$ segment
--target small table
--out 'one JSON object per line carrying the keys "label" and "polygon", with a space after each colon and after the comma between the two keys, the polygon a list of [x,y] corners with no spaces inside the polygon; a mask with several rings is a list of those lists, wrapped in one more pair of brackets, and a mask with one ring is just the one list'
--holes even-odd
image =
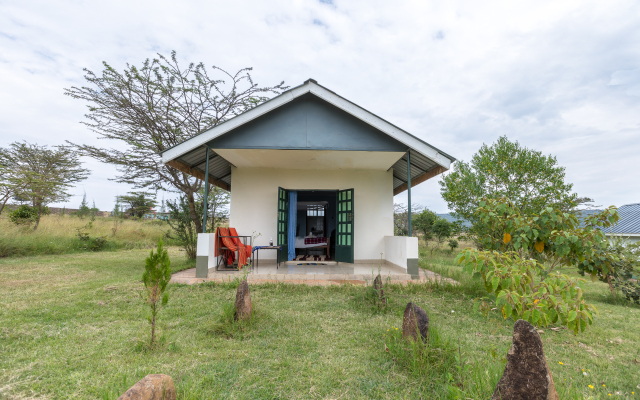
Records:
{"label": "small table", "polygon": [[277,270],[279,267],[279,261],[278,257],[279,253],[282,249],[281,246],[257,246],[253,248],[253,251],[256,252],[255,265],[256,263],[256,273],[257,271],[258,264],[259,258],[259,250],[276,250],[277,252],[276,258],[277,264]]}

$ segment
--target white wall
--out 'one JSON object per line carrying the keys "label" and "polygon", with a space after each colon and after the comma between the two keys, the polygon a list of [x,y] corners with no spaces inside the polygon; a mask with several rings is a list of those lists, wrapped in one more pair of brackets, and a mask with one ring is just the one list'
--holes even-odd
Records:
{"label": "white wall", "polygon": [[384,238],[385,244],[385,260],[402,268],[407,269],[407,259],[419,259],[418,239],[417,237],[397,236],[387,236]]}
{"label": "white wall", "polygon": [[[384,236],[393,236],[393,184],[392,171],[368,170],[306,170],[251,168],[232,168],[231,184],[230,226],[236,228],[239,235],[251,235],[254,231],[262,234],[253,245],[268,245],[270,236],[276,244],[277,206],[278,187],[294,190],[324,190],[354,189],[354,260],[379,260],[381,252],[385,251]],[[274,259],[277,254],[273,251],[264,251],[259,258]]]}

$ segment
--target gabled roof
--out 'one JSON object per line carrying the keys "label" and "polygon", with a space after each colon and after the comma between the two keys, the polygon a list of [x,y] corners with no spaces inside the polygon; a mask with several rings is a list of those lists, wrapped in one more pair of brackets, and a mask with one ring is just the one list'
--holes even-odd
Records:
{"label": "gabled roof", "polygon": [[621,235],[629,234],[634,235],[640,235],[640,202],[635,204],[630,204],[619,207],[618,210],[620,217],[618,224],[611,228],[604,229],[604,232],[608,234]]}
{"label": "gabled roof", "polygon": [[[246,112],[201,133],[167,150],[162,153],[163,162],[199,178],[204,178],[206,144],[264,115],[310,93],[389,136],[406,147],[407,151],[411,150],[411,176],[413,186],[448,169],[455,158],[443,152],[396,126],[318,84],[315,80],[309,79],[299,86],[293,88]],[[231,182],[230,178],[231,164],[215,152],[211,150],[209,166],[209,182],[230,191]],[[393,164],[394,176],[394,195],[406,189],[407,169],[406,155]]]}
{"label": "gabled roof", "polygon": [[[618,208],[620,218],[618,222],[614,227],[602,229],[605,234],[614,235],[640,235],[640,203],[624,205]],[[586,217],[603,211],[600,209],[591,209],[589,210],[580,210],[578,216],[583,227],[583,221]]]}

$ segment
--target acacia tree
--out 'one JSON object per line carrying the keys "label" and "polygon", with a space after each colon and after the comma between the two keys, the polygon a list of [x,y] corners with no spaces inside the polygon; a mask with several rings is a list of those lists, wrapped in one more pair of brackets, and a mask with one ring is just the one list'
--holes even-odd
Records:
{"label": "acacia tree", "polygon": [[56,146],[52,149],[34,144],[23,142],[13,142],[9,147],[0,153],[0,164],[2,168],[0,172],[7,183],[13,188],[15,196],[30,202],[36,213],[34,231],[38,227],[41,217],[46,211],[47,204],[64,201],[70,197],[68,190],[74,184],[83,180],[89,175],[89,171],[81,166],[78,153],[67,147]]}
{"label": "acacia tree", "polygon": [[452,172],[442,178],[440,182],[442,196],[447,203],[450,210],[459,218],[465,219],[475,224],[478,218],[475,212],[480,203],[484,199],[508,198],[523,214],[530,215],[538,214],[547,207],[568,211],[574,209],[579,202],[589,202],[588,198],[579,198],[572,191],[573,184],[565,183],[565,168],[558,166],[556,157],[523,147],[517,142],[512,142],[505,135],[490,146],[484,144],[468,163],[461,161],[455,163]]}
{"label": "acacia tree", "polygon": [[116,196],[116,204],[124,204],[127,206],[123,206],[123,211],[133,217],[142,218],[151,209],[156,206],[157,203],[150,193],[138,191],[128,192],[128,195]]}
{"label": "acacia tree", "polygon": [[65,90],[65,94],[88,103],[87,121],[82,122],[101,138],[115,141],[115,147],[107,148],[81,144],[72,144],[84,154],[116,166],[120,174],[114,180],[154,191],[163,190],[183,193],[187,202],[191,219],[197,231],[202,232],[201,216],[197,214],[195,194],[202,188],[202,181],[171,167],[166,166],[161,160],[160,153],[200,133],[250,109],[267,100],[269,95],[278,94],[287,89],[283,82],[274,86],[262,87],[252,81],[250,74],[251,68],[243,68],[233,74],[213,65],[211,72],[220,78],[210,76],[203,63],[191,63],[185,68],[180,67],[174,50],[169,59],[159,54],[157,59],[145,60],[140,68],[128,64],[124,71],[120,72],[105,62],[103,72],[98,75],[84,68],[87,87],[73,87]]}

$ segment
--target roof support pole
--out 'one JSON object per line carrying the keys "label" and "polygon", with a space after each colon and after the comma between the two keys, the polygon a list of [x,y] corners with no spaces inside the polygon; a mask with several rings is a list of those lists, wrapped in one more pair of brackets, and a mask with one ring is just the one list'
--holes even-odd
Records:
{"label": "roof support pole", "polygon": [[407,152],[407,182],[408,204],[408,236],[411,237],[412,235],[412,223],[411,206],[412,208],[411,201],[411,170],[410,153],[410,149]]}
{"label": "roof support pole", "polygon": [[209,176],[209,161],[210,149],[208,145],[206,145],[205,173],[205,177],[204,184],[205,185],[204,192],[204,203],[203,220],[202,225],[203,233],[206,233],[207,229],[207,225],[208,203],[208,194],[209,184],[208,180]]}

